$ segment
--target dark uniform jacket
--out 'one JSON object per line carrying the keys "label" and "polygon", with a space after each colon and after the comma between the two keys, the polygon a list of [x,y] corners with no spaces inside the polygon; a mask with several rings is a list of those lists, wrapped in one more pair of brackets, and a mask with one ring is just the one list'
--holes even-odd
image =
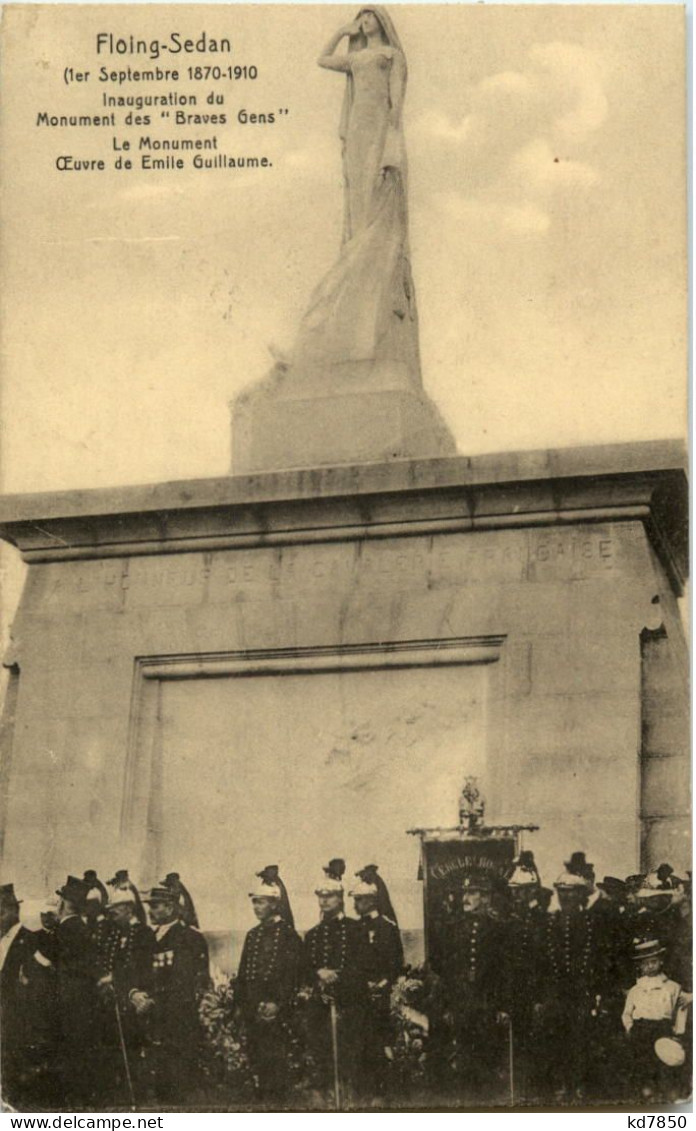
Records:
{"label": "dark uniform jacket", "polygon": [[52,977],[53,972],[44,958],[44,965],[36,958],[37,942],[35,934],[21,925],[7,951],[0,976],[0,1045],[3,1057],[3,1068],[11,1070],[37,1042],[37,1023],[42,1021],[36,1010],[41,1004],[39,995],[41,978]]}
{"label": "dark uniform jacket", "polygon": [[569,912],[558,911],[549,916],[546,929],[547,995],[555,999],[562,998],[571,999],[577,1003],[603,993],[607,982],[607,956],[601,937],[596,916],[584,910]]}
{"label": "dark uniform jacket", "polygon": [[502,922],[488,913],[464,913],[444,925],[437,953],[433,955],[433,968],[443,979],[450,1006],[461,1012],[470,1004],[478,1008],[503,1009],[505,993],[505,928]]}
{"label": "dark uniform jacket", "polygon": [[104,974],[111,976],[121,1008],[125,1008],[130,1000],[130,994],[135,991],[142,991],[151,994],[154,988],[153,954],[155,943],[154,932],[148,927],[143,925],[134,917],[124,930],[117,928],[108,936],[108,945],[103,953]]}
{"label": "dark uniform jacket", "polygon": [[505,1011],[515,1014],[526,1014],[534,1004],[543,1001],[545,979],[547,975],[547,956],[545,946],[548,914],[537,908],[529,908],[518,914],[512,914],[505,927]]}
{"label": "dark uniform jacket", "polygon": [[200,998],[209,985],[209,971],[208,948],[205,937],[197,930],[176,920],[158,939],[156,930],[152,951],[152,995],[155,1001],[155,1007],[152,1014],[153,1026],[158,1035],[185,1042],[188,1034],[198,1028],[198,1005]]}
{"label": "dark uniform jacket", "polygon": [[260,1002],[271,1002],[277,1005],[281,1011],[289,1007],[300,980],[302,961],[302,943],[296,932],[285,919],[278,915],[256,926],[247,933],[242,952],[236,984],[235,999],[248,1019],[254,1019]]}
{"label": "dark uniform jacket", "polygon": [[399,929],[392,920],[375,911],[361,917],[358,923],[362,935],[365,948],[365,971],[368,982],[374,985],[384,982],[389,988],[402,972],[404,964],[403,948]]}
{"label": "dark uniform jacket", "polygon": [[111,973],[111,952],[117,929],[115,923],[103,914],[96,919],[87,923],[95,950],[96,973],[99,978]]}
{"label": "dark uniform jacket", "polygon": [[338,971],[338,979],[330,991],[338,1006],[360,1006],[365,1000],[367,985],[368,956],[366,943],[361,928],[356,920],[348,918],[342,914],[322,921],[306,933],[304,943],[305,980],[316,989],[321,988],[317,975],[318,970],[325,968]]}
{"label": "dark uniform jacket", "polygon": [[96,980],[96,953],[89,929],[79,916],[71,915],[58,924],[54,940],[59,1002],[61,1012],[69,1017],[74,1010],[78,1016],[85,1014],[93,1003]]}

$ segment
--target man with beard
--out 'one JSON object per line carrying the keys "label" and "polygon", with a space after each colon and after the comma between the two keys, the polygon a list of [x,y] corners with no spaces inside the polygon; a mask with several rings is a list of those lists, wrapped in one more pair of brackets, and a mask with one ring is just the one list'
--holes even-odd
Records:
{"label": "man with beard", "polygon": [[344,861],[333,860],[325,870],[325,877],[316,887],[321,918],[319,924],[309,930],[304,939],[305,990],[303,996],[308,999],[307,1018],[308,1045],[315,1072],[315,1082],[320,1092],[327,1093],[334,1090],[334,1056],[338,1061],[339,1089],[348,1098],[358,1088],[362,1043],[362,1034],[367,1002],[367,958],[362,933],[356,921],[345,916],[342,877],[345,867]]}
{"label": "man with beard", "polygon": [[249,1061],[255,1078],[258,1099],[279,1105],[287,1093],[288,1081],[288,1025],[295,992],[299,984],[302,959],[302,942],[288,920],[280,911],[284,895],[279,885],[258,879],[249,894],[258,924],[248,932],[244,944],[235,989],[235,1005],[239,1007],[245,1024]]}

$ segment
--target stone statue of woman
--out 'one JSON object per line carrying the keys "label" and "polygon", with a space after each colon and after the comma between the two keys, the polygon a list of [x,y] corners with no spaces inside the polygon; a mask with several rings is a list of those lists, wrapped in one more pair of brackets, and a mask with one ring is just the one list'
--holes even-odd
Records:
{"label": "stone statue of woman", "polygon": [[[405,57],[389,14],[382,8],[363,9],[353,22],[336,31],[317,60],[320,66],[347,76],[339,130],[343,149],[344,191],[343,242],[338,260],[315,290],[301,324],[292,365],[297,376],[335,389],[337,384],[361,387],[421,387],[416,307],[409,258],[406,186],[406,161],[402,125],[402,114],[407,72]],[[337,46],[347,38],[348,52],[337,53]]]}
{"label": "stone statue of woman", "polygon": [[[449,455],[456,451],[454,438],[422,387],[417,316],[410,264],[407,206],[407,176],[402,117],[407,71],[405,56],[390,16],[382,7],[370,7],[333,35],[317,61],[322,68],[341,73],[346,84],[340,121],[344,182],[343,238],[337,260],[312,293],[291,356],[270,348],[276,362],[264,380],[238,395],[233,406],[233,470],[244,471]],[[345,40],[348,50],[338,50]]]}

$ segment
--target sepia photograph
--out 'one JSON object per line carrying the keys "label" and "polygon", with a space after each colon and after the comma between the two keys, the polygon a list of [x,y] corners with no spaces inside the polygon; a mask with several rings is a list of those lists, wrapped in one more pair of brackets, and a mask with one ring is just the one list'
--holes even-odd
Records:
{"label": "sepia photograph", "polygon": [[9,4],[0,23],[1,348],[0,565],[0,1090],[4,1113],[263,1113],[613,1111],[690,1111],[692,1044],[686,77],[685,7],[678,4],[133,4]]}

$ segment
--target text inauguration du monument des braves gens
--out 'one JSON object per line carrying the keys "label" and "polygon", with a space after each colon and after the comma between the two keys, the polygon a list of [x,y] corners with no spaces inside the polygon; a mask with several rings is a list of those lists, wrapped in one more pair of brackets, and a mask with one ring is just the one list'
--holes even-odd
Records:
{"label": "text inauguration du monument des braves gens", "polygon": [[100,174],[113,170],[130,176],[212,170],[233,175],[244,170],[273,170],[281,133],[291,111],[269,92],[274,68],[265,67],[248,35],[236,38],[233,27],[203,28],[193,34],[169,27],[157,35],[142,35],[128,29],[91,31],[49,63],[48,80],[41,87],[42,104],[36,106],[32,120],[43,144],[31,147],[32,160],[39,160],[39,174]]}

